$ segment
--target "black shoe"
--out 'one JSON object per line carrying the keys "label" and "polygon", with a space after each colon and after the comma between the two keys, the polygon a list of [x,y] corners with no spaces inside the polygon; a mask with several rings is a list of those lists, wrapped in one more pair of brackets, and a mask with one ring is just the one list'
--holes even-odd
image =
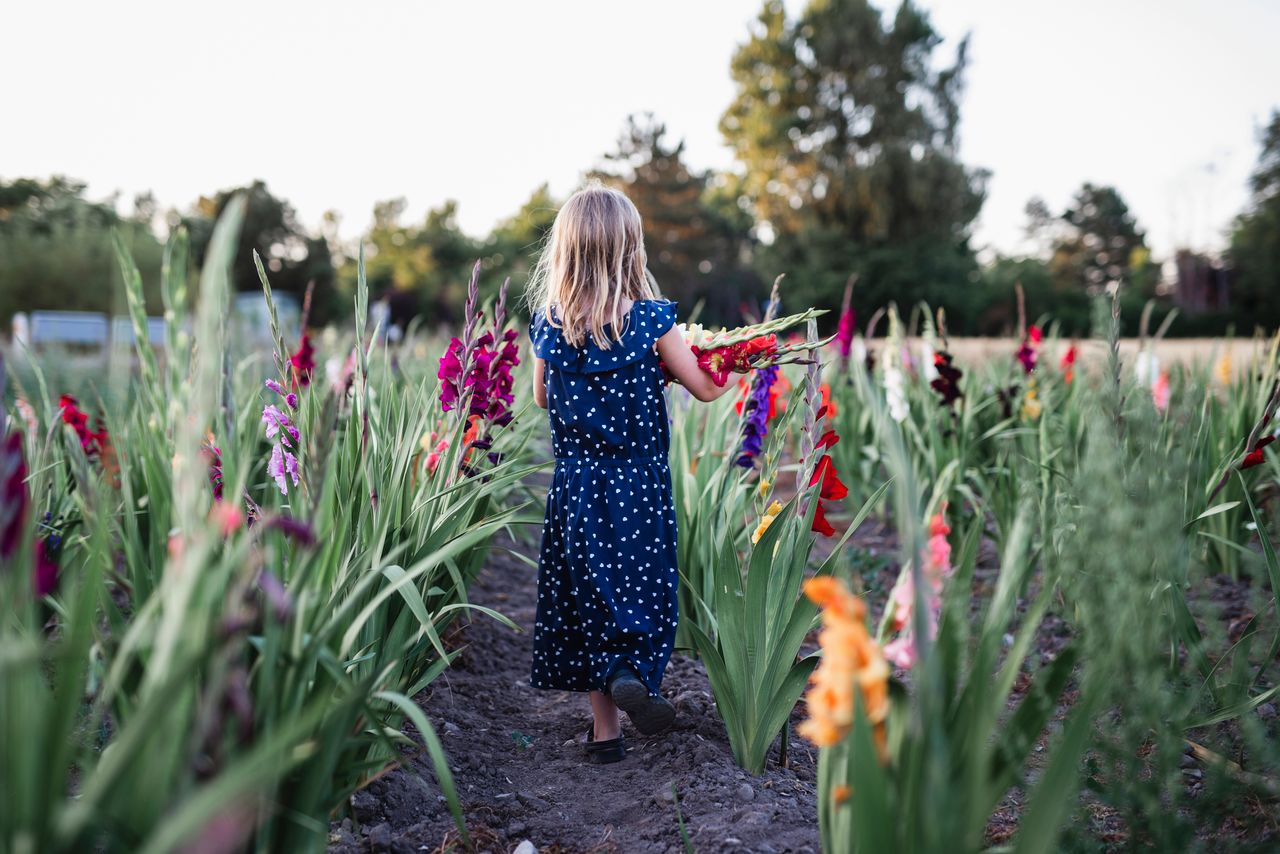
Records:
{"label": "black shoe", "polygon": [[642,682],[629,670],[622,670],[611,679],[608,686],[608,693],[616,705],[627,714],[634,726],[644,735],[653,735],[671,726],[675,718],[675,709],[669,702],[660,696],[650,695],[647,686]]}
{"label": "black shoe", "polygon": [[620,734],[617,738],[604,741],[595,741],[594,736],[594,722],[588,726],[585,748],[589,761],[595,764],[608,764],[622,761],[626,756],[626,749],[623,736]]}

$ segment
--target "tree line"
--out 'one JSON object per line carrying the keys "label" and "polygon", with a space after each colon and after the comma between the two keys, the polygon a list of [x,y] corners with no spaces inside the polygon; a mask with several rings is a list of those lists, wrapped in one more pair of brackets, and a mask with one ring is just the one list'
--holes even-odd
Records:
{"label": "tree line", "polygon": [[[990,173],[963,163],[960,152],[960,102],[969,55],[967,38],[944,58],[941,38],[924,11],[908,0],[887,17],[868,0],[812,2],[795,16],[768,0],[731,60],[735,96],[720,118],[720,130],[737,163],[725,172],[700,171],[686,162],[684,145],[652,114],[630,116],[613,150],[585,175],[625,190],[644,216],[651,269],[667,297],[701,307],[706,320],[732,323],[757,306],[775,275],[787,273],[786,298],[794,305],[836,306],[848,278],[857,275],[855,304],[870,309],[890,301],[945,306],[951,333],[1000,334],[1016,323],[1012,294],[1021,283],[1032,313],[1051,312],[1069,335],[1088,332],[1095,298],[1115,287],[1132,306],[1156,297],[1164,310],[1180,304],[1188,316],[1174,330],[1204,335],[1280,325],[1280,311],[1268,297],[1280,278],[1280,110],[1265,128],[1249,206],[1234,222],[1223,259],[1178,258],[1178,270],[1198,271],[1196,281],[1170,281],[1152,257],[1142,228],[1115,187],[1084,183],[1064,211],[1033,198],[1027,205],[1027,232],[1036,248],[1024,255],[979,259],[971,239]],[[108,230],[124,234],[152,290],[158,277],[161,247],[151,227],[159,217],[151,196],[136,198],[131,216],[117,214],[115,200],[91,202],[78,181],[57,178],[0,182],[0,317],[35,308],[105,308],[111,292]],[[543,184],[517,211],[480,238],[465,234],[457,223],[457,202],[447,201],[416,222],[404,222],[405,199],[379,202],[363,242],[372,294],[388,301],[395,323],[456,321],[472,263],[480,257],[490,288],[508,276],[522,288],[559,203]],[[218,214],[236,191],[248,195],[248,211],[235,272],[240,289],[258,287],[250,255],[256,247],[280,290],[299,294],[314,283],[313,322],[344,317],[355,282],[355,248],[338,240],[336,215],[327,214],[316,233],[302,228],[291,205],[257,182],[224,190],[163,216],[168,226],[186,226],[199,264]]]}

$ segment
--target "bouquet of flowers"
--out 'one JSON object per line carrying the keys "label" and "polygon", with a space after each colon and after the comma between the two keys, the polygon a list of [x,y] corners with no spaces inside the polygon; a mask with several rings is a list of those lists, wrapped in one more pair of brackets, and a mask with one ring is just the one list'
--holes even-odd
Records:
{"label": "bouquet of flowers", "polygon": [[[827,344],[832,338],[816,341],[797,341],[779,344],[778,333],[824,314],[824,310],[810,309],[801,313],[735,329],[710,332],[696,324],[682,324],[678,326],[701,369],[712,377],[717,386],[723,387],[732,373],[746,374],[753,370],[789,363],[808,363],[807,354]],[[663,363],[662,370],[668,382],[675,382],[674,378]]]}

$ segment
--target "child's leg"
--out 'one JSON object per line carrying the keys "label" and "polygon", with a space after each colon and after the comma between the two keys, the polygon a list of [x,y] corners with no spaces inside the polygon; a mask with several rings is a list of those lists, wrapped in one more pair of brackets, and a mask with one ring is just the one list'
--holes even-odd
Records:
{"label": "child's leg", "polygon": [[599,741],[605,741],[617,738],[620,734],[620,724],[617,706],[608,694],[598,691],[590,691],[589,696],[594,719],[594,740]]}

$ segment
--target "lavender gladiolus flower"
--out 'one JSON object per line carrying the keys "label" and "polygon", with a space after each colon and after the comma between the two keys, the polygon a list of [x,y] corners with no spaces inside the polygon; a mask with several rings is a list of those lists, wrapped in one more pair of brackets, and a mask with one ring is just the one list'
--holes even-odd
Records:
{"label": "lavender gladiolus flower", "polygon": [[279,443],[273,446],[272,455],[268,467],[268,473],[275,481],[278,488],[284,496],[288,494],[288,480],[291,479],[294,486],[299,484],[298,462],[296,457],[284,449]]}
{"label": "lavender gladiolus flower", "polygon": [[295,444],[299,440],[300,434],[297,428],[291,424],[289,417],[275,406],[269,404],[263,408],[262,422],[266,429],[266,438],[273,439],[279,432],[281,441],[285,446],[290,446],[290,438]]}

